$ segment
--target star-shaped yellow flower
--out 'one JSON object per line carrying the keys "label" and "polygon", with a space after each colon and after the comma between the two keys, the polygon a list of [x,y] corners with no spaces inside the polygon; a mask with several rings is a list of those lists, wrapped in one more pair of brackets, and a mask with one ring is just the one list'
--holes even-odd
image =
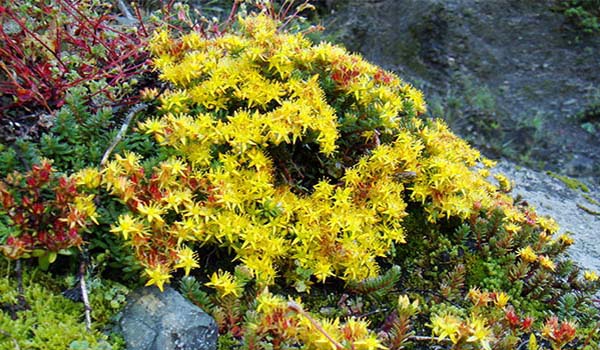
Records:
{"label": "star-shaped yellow flower", "polygon": [[197,261],[197,254],[188,247],[185,247],[178,252],[178,262],[175,266],[175,268],[184,268],[186,276],[189,275],[191,269],[200,267]]}
{"label": "star-shaped yellow flower", "polygon": [[168,270],[165,266],[159,265],[153,268],[145,268],[145,272],[150,278],[146,284],[146,286],[155,285],[162,291],[164,290],[164,284],[169,283],[171,276]]}

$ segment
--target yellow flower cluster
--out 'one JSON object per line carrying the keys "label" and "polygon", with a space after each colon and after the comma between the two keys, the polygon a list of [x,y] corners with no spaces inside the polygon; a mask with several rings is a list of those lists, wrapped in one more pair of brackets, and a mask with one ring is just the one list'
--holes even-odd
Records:
{"label": "yellow flower cluster", "polygon": [[[303,348],[310,349],[343,349],[370,350],[385,349],[376,335],[368,328],[369,323],[360,319],[349,318],[342,323],[339,318],[333,319],[317,319],[304,310],[300,300],[287,300],[280,296],[274,295],[267,291],[263,291],[256,299],[256,311],[259,316],[255,324],[250,324],[247,329],[257,334],[245,335],[248,337],[255,338],[269,335],[269,333],[262,334],[260,333],[275,328],[279,333],[284,334],[287,341],[303,344]],[[276,324],[266,324],[269,322],[276,322]]]}
{"label": "yellow flower cluster", "polygon": [[307,138],[310,132],[317,134],[316,140],[324,154],[330,154],[336,150],[336,142],[339,137],[336,111],[327,103],[322,81],[329,80],[335,85],[336,94],[354,96],[353,102],[344,113],[360,112],[367,109],[376,110],[383,128],[398,129],[398,117],[408,102],[418,114],[425,111],[425,104],[421,93],[392,74],[388,73],[339,47],[326,43],[313,46],[303,35],[277,32],[277,22],[263,15],[240,19],[241,34],[227,34],[210,40],[194,32],[182,36],[176,40],[166,31],[156,32],[150,47],[155,56],[154,63],[162,79],[171,83],[177,88],[161,95],[162,110],[166,113],[182,113],[198,110],[214,112],[237,110],[236,114],[230,115],[212,126],[227,125],[221,136],[231,145],[242,151],[253,145],[288,143]]}
{"label": "yellow flower cluster", "polygon": [[429,214],[429,220],[434,222],[443,217],[457,216],[464,219],[480,209],[493,207],[498,196],[497,189],[478,172],[472,169],[481,159],[479,152],[471,147],[463,140],[452,133],[442,121],[438,120],[420,128],[418,135],[424,147],[423,153],[428,155],[421,160],[421,167],[412,189],[412,199],[422,202]]}
{"label": "yellow flower cluster", "polygon": [[[260,285],[273,285],[278,276],[310,285],[306,271],[320,282],[334,276],[348,280],[360,280],[378,275],[379,269],[376,258],[386,255],[395,244],[404,242],[407,234],[403,225],[408,201],[421,202],[431,222],[452,217],[466,219],[501,206],[506,216],[506,232],[517,232],[523,223],[537,224],[550,233],[557,229],[553,223],[515,207],[509,197],[485,179],[485,172],[474,169],[481,163],[488,169],[493,164],[452,133],[442,121],[422,121],[417,116],[425,111],[422,93],[395,76],[336,46],[326,43],[314,45],[301,35],[278,31],[276,22],[262,15],[239,19],[239,32],[208,38],[194,32],[176,38],[166,31],[157,31],[150,45],[159,76],[173,87],[160,95],[159,115],[139,123],[139,131],[153,136],[161,146],[173,148],[176,155],[161,163],[148,175],[142,171],[139,157],[131,153],[116,157],[103,171],[103,185],[131,208],[132,213],[121,216],[111,230],[131,242],[152,283],[160,286],[168,281],[173,270],[181,267],[187,273],[198,264],[191,248],[195,245],[211,244],[231,249]],[[294,182],[276,149],[317,145],[320,158],[340,174],[316,179],[309,188],[299,189]],[[215,274],[211,280],[212,286],[230,294],[236,294],[236,287],[226,274]],[[83,182],[94,182],[92,173],[84,175]],[[543,260],[545,267],[552,269],[551,262]],[[322,164],[308,164],[312,167],[326,167]]]}
{"label": "yellow flower cluster", "polygon": [[471,315],[469,319],[465,320],[460,317],[449,313],[432,316],[430,326],[434,335],[438,337],[438,341],[448,338],[453,344],[464,343],[477,343],[480,349],[491,349],[490,343],[493,339],[492,332],[484,319],[480,318],[475,315]]}

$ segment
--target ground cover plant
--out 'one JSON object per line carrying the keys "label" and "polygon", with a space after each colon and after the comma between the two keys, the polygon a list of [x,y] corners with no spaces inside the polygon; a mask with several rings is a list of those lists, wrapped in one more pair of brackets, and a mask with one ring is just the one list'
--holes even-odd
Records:
{"label": "ground cover plant", "polygon": [[[140,92],[145,108],[136,110],[137,118],[115,150],[102,162],[98,151],[91,162],[66,161],[60,151],[50,154],[82,194],[61,206],[87,214],[85,218],[50,221],[51,236],[18,224],[16,208],[33,211],[26,193],[36,193],[36,182],[20,188],[14,180],[33,176],[7,175],[2,187],[4,195],[2,250],[8,258],[28,258],[49,236],[56,240],[59,232],[51,222],[85,223],[87,240],[68,245],[87,249],[98,276],[109,280],[129,267],[130,287],[142,282],[163,289],[170,283],[217,319],[220,349],[376,349],[380,348],[505,349],[593,349],[598,347],[598,313],[592,298],[599,286],[597,274],[581,270],[564,254],[573,241],[568,234],[560,235],[553,219],[539,216],[524,201],[510,197],[510,180],[501,175],[488,179],[492,162],[451,132],[442,121],[423,117],[426,107],[422,93],[395,75],[327,42],[315,43],[289,25],[310,4],[286,1],[282,4],[257,2],[254,13],[230,17],[226,24],[213,30],[181,30],[169,24],[155,30],[146,47],[159,81]],[[59,112],[67,120],[78,112],[68,105]],[[49,210],[33,217],[59,217],[66,213]],[[54,171],[49,161],[32,169]],[[47,201],[55,200],[49,191],[43,192]],[[61,203],[49,202],[48,209]]]}

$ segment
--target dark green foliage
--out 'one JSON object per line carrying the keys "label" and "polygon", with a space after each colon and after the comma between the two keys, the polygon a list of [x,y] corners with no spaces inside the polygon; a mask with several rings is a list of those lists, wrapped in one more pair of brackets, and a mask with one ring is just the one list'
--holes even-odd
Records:
{"label": "dark green foliage", "polygon": [[600,0],[562,0],[558,2],[558,9],[563,12],[568,22],[572,24],[581,31],[587,34],[592,34],[600,32]]}
{"label": "dark green foliage", "polygon": [[[129,110],[123,109],[120,113],[108,108],[95,109],[83,100],[86,93],[85,89],[74,88],[69,91],[65,99],[67,103],[56,112],[56,116],[51,121],[52,126],[40,136],[40,140],[17,140],[11,145],[0,145],[0,175],[5,175],[14,171],[25,171],[33,164],[40,161],[40,157],[53,160],[53,166],[60,172],[71,173],[86,167],[94,167],[99,166],[101,159],[116,135],[123,121],[123,115]],[[126,135],[112,152],[119,153],[126,149],[145,155],[157,156],[155,142],[150,138],[138,133],[131,133]],[[135,128],[135,117],[134,122],[129,126],[129,130]]]}
{"label": "dark green foliage", "polygon": [[196,305],[205,310],[211,310],[214,306],[208,294],[202,288],[199,282],[193,276],[187,276],[182,278],[179,284],[179,290],[181,294]]}
{"label": "dark green foliage", "polygon": [[349,290],[359,294],[363,294],[378,300],[380,300],[391,292],[397,288],[397,284],[400,279],[402,273],[399,266],[394,266],[380,276],[367,279],[360,282],[349,282],[348,287]]}

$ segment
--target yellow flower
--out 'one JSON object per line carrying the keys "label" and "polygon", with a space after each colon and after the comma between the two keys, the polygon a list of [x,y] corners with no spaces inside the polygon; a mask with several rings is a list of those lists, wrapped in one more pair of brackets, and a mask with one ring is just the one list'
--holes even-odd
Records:
{"label": "yellow flower", "polygon": [[595,271],[591,271],[589,270],[584,272],[584,278],[588,281],[589,281],[593,282],[598,281],[599,277],[596,273]]}
{"label": "yellow flower", "polygon": [[461,337],[460,330],[462,323],[460,319],[453,315],[447,314],[441,316],[437,315],[433,317],[430,326],[432,329],[433,334],[438,336],[438,341],[443,341],[443,339],[448,338],[456,345]]}
{"label": "yellow flower", "polygon": [[540,265],[541,266],[549,270],[554,271],[555,271],[555,264],[549,257],[544,255],[540,255],[539,257],[539,261]]}
{"label": "yellow flower", "polygon": [[189,247],[185,247],[178,252],[178,262],[175,266],[175,268],[184,268],[186,277],[188,276],[192,268],[197,268],[200,266],[197,261],[196,253],[192,251]]}
{"label": "yellow flower", "polygon": [[133,218],[132,218],[130,214],[119,215],[118,221],[118,225],[114,226],[109,231],[116,234],[121,234],[125,240],[128,240],[130,235],[134,236],[135,235],[142,235],[145,233],[145,229],[144,225],[140,222]]}
{"label": "yellow flower", "polygon": [[510,298],[511,297],[504,292],[498,292],[500,293],[495,293],[495,296],[494,301],[495,305],[499,307],[500,308],[504,308],[507,304]]}
{"label": "yellow flower", "polygon": [[279,296],[271,294],[268,290],[269,289],[265,289],[257,296],[256,301],[257,305],[255,310],[260,313],[268,314],[278,309],[284,309],[288,306],[286,300]]}
{"label": "yellow flower", "polygon": [[161,137],[160,140],[164,140],[163,136],[168,124],[162,119],[158,118],[150,118],[145,121],[138,124],[139,129],[143,131],[146,134],[154,134],[156,138]]}
{"label": "yellow flower", "polygon": [[574,242],[574,238],[567,234],[563,234],[558,239],[561,244],[568,246],[572,245]]}
{"label": "yellow flower", "polygon": [[548,217],[537,217],[537,222],[540,227],[551,235],[559,230],[559,226],[557,222],[553,219]]}
{"label": "yellow flower", "polygon": [[400,295],[398,299],[398,309],[400,313],[405,314],[409,314],[411,315],[416,313],[419,309],[419,301],[420,300],[416,299],[411,303],[407,295]]}
{"label": "yellow flower", "polygon": [[185,91],[168,91],[163,94],[160,98],[161,104],[161,109],[166,112],[179,113],[184,113],[188,111],[188,104],[190,99],[188,95]]}
{"label": "yellow flower", "polygon": [[163,292],[163,286],[165,283],[169,283],[171,276],[169,270],[165,266],[159,265],[153,268],[145,268],[145,272],[148,276],[150,278],[146,284],[146,286],[155,285]]}
{"label": "yellow flower", "polygon": [[498,182],[501,191],[505,192],[509,192],[511,191],[513,186],[511,182],[505,175],[501,174],[497,174],[493,176]]}
{"label": "yellow flower", "polygon": [[415,110],[418,114],[423,114],[426,110],[426,104],[423,97],[423,93],[419,90],[409,85],[407,87],[407,95],[409,98],[413,103]]}
{"label": "yellow flower", "polygon": [[231,294],[237,298],[241,293],[242,287],[231,274],[227,271],[224,272],[220,270],[217,272],[213,273],[210,279],[210,282],[204,284],[217,290],[221,298]]}
{"label": "yellow flower", "polygon": [[529,263],[533,262],[537,260],[537,256],[534,250],[528,245],[527,247],[523,248],[521,248],[518,252],[518,256],[524,261]]}
{"label": "yellow flower", "polygon": [[521,230],[521,226],[517,225],[513,223],[509,223],[504,225],[504,229],[508,232],[513,233],[517,233]]}
{"label": "yellow flower", "polygon": [[138,205],[137,209],[141,214],[145,215],[149,223],[155,222],[163,225],[164,221],[161,215],[164,214],[164,209],[160,207],[158,203],[150,203],[150,205],[140,204]]}
{"label": "yellow flower", "polygon": [[98,187],[101,182],[101,175],[100,171],[96,168],[84,168],[75,174],[76,181],[77,185],[84,186],[90,189],[94,189]]}
{"label": "yellow flower", "polygon": [[472,342],[479,341],[480,345],[481,345],[481,349],[487,350],[491,349],[489,337],[491,333],[490,329],[486,327],[484,320],[472,316],[468,326],[470,326],[472,335],[467,338],[467,342]]}
{"label": "yellow flower", "polygon": [[125,171],[125,173],[130,175],[136,173],[141,167],[140,159],[141,161],[141,156],[133,152],[125,151],[123,156],[117,154],[115,158]]}
{"label": "yellow flower", "polygon": [[327,261],[323,259],[319,259],[315,265],[313,275],[321,282],[325,282],[326,278],[330,276],[335,276],[332,264]]}
{"label": "yellow flower", "polygon": [[75,198],[74,206],[78,212],[85,214],[91,221],[98,225],[97,217],[99,216],[96,210],[96,205],[94,204],[94,200],[95,196],[93,194],[86,196],[79,196]]}
{"label": "yellow flower", "polygon": [[483,158],[481,161],[484,167],[489,168],[495,167],[497,164],[497,162],[486,158]]}

